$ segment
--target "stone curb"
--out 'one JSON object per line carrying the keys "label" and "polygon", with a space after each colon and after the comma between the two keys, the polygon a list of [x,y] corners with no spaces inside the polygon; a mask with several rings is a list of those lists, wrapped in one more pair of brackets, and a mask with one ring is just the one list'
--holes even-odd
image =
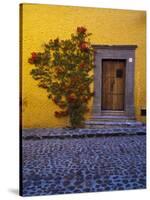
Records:
{"label": "stone curb", "polygon": [[104,137],[113,136],[140,135],[145,135],[146,133],[146,127],[142,127],[142,128],[113,128],[90,129],[92,128],[86,129],[79,129],[61,128],[53,128],[55,129],[49,128],[38,128],[32,129],[34,128],[28,129],[22,129],[22,139],[28,140],[30,139],[34,140],[41,139],[54,139],[58,138],[59,139],[72,138],[76,138],[95,137]]}

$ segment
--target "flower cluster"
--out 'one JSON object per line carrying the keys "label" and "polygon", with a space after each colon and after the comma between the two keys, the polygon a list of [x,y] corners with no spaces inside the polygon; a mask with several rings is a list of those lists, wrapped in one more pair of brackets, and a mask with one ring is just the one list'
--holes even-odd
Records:
{"label": "flower cluster", "polygon": [[82,34],[80,33],[85,34],[87,30],[86,28],[81,26],[82,27],[77,27],[77,33]]}
{"label": "flower cluster", "polygon": [[84,42],[79,43],[79,47],[81,51],[83,51],[88,52],[89,50],[89,48],[88,43],[83,41]]}
{"label": "flower cluster", "polygon": [[38,57],[36,52],[32,52],[31,55],[31,56],[28,60],[28,61],[30,64],[34,64],[36,62],[37,58]]}
{"label": "flower cluster", "polygon": [[72,103],[76,101],[77,100],[77,96],[73,93],[68,96],[67,97],[67,101],[70,103]]}

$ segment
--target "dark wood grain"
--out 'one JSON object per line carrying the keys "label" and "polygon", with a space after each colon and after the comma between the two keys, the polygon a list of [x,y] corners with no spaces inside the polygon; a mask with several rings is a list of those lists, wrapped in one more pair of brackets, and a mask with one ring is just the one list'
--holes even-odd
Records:
{"label": "dark wood grain", "polygon": [[125,79],[125,60],[114,60],[106,59],[108,60],[103,60],[102,65],[102,110],[124,110],[124,103]]}

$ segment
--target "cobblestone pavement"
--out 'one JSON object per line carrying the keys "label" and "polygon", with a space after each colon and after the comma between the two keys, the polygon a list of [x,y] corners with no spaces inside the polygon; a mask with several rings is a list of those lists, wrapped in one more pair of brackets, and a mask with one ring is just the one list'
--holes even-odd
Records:
{"label": "cobblestone pavement", "polygon": [[70,193],[91,192],[132,189],[141,189],[146,187],[146,148],[145,150],[146,140],[145,135],[133,135],[129,136],[115,136],[91,138],[73,138],[59,139],[23,140],[23,196],[38,195],[44,195]]}

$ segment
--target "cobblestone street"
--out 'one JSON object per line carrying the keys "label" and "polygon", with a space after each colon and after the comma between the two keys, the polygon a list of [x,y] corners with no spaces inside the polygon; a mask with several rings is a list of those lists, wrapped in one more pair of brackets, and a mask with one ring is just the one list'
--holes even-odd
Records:
{"label": "cobblestone street", "polygon": [[23,139],[23,196],[38,195],[58,194],[69,193],[92,192],[133,189],[141,189],[146,187],[146,139],[145,135],[134,135],[128,136],[112,136],[106,137],[106,136],[86,138],[69,138],[61,139],[57,138],[51,139],[29,139],[27,140]]}

